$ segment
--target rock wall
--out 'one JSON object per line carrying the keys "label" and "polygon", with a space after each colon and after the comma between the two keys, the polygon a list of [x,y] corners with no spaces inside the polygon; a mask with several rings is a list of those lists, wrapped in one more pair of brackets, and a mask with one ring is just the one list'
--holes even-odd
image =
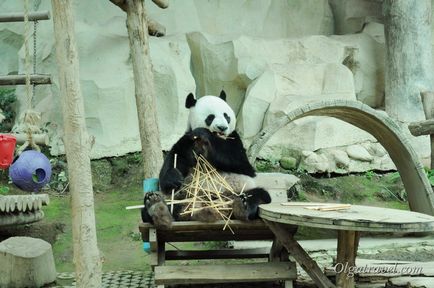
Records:
{"label": "rock wall", "polygon": [[[218,94],[222,88],[227,92],[229,103],[238,114],[238,129],[246,144],[264,127],[292,109],[309,102],[327,99],[356,99],[376,108],[382,108],[384,101],[384,38],[383,27],[368,6],[359,7],[353,3],[355,8],[340,0],[246,0],[185,0],[171,1],[169,9],[161,10],[150,1],[146,2],[150,16],[167,27],[167,36],[160,38],[151,38],[150,45],[156,84],[158,116],[163,149],[168,149],[185,131],[188,111],[184,107],[185,96],[192,91],[197,95]],[[91,153],[92,158],[116,156],[140,150],[140,145],[134,95],[134,86],[124,12],[106,0],[75,1],[76,31],[79,51],[81,84],[85,102],[87,128],[96,141]],[[297,151],[298,163],[310,171],[362,171],[372,169],[392,169],[393,165],[372,137],[363,131],[338,120],[321,117],[310,117],[295,122],[275,135],[261,152],[261,157],[277,161]],[[37,71],[52,74],[53,85],[37,86],[32,105],[42,113],[45,126],[50,136],[51,154],[56,155],[63,153],[62,132],[62,119],[54,51],[52,21],[42,21],[38,24],[37,41]],[[0,74],[24,73],[23,23],[1,23],[0,28]],[[23,10],[21,1],[0,0],[0,11],[10,12]],[[417,148],[421,158],[429,158],[428,140],[420,139]],[[16,87],[19,99],[18,112],[26,110],[24,87]],[[51,10],[49,1],[39,1],[37,10]],[[368,1],[375,6],[379,1]]]}

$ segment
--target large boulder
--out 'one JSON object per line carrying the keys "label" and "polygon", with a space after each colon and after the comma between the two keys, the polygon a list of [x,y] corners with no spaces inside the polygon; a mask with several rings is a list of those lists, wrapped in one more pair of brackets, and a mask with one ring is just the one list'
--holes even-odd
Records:
{"label": "large boulder", "polygon": [[[355,92],[358,100],[374,108],[378,108],[384,106],[384,75],[385,64],[384,59],[385,55],[384,34],[384,29],[382,24],[373,23],[369,23],[365,28],[363,33],[339,36],[332,36],[333,39],[340,41],[349,47],[348,56],[343,62],[352,72],[354,76]],[[377,30],[379,33],[375,33]]]}
{"label": "large boulder", "polygon": [[[278,39],[271,39],[243,36],[234,36],[228,35],[218,36],[197,32],[187,34],[188,41],[192,52],[192,69],[197,85],[198,95],[217,94],[224,88],[228,95],[230,104],[236,112],[240,109],[250,84],[258,79],[274,64],[285,64],[292,63],[297,64],[342,63],[347,54],[347,45],[323,36],[314,36],[298,38]],[[263,97],[273,97],[271,92],[263,91]],[[269,86],[265,89],[272,90],[274,86]]]}

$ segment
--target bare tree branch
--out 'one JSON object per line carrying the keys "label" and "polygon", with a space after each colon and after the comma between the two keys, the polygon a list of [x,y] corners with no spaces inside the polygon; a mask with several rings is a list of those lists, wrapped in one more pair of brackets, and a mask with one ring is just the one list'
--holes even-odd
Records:
{"label": "bare tree branch", "polygon": [[169,4],[168,0],[152,0],[152,2],[153,2],[159,7],[163,9],[164,9],[168,8]]}
{"label": "bare tree branch", "polygon": [[125,0],[108,0],[120,8],[122,11],[126,12],[127,10],[127,4]]}

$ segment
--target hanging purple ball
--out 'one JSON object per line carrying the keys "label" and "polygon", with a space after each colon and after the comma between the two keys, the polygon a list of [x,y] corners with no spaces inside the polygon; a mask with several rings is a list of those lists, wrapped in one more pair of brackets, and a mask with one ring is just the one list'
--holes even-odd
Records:
{"label": "hanging purple ball", "polygon": [[40,152],[32,150],[28,150],[21,153],[19,157],[13,162],[9,169],[9,175],[15,185],[19,188],[26,191],[33,192],[37,192],[49,182],[51,177],[51,165],[48,158]]}

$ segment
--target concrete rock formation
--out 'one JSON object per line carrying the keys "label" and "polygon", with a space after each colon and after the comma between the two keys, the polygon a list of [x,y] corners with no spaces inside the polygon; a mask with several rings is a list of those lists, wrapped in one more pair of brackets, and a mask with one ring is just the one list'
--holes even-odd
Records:
{"label": "concrete rock formation", "polygon": [[[158,116],[163,149],[168,149],[186,129],[188,111],[184,107],[185,96],[192,91],[198,96],[216,94],[225,88],[229,103],[237,113],[239,130],[247,147],[257,133],[290,111],[308,103],[333,99],[358,100],[374,108],[382,108],[384,104],[384,36],[381,16],[378,12],[378,0],[355,1],[331,0],[243,0],[239,1],[221,0],[211,1],[187,0],[171,2],[169,9],[161,10],[152,4],[148,5],[149,16],[166,27],[166,37],[151,39],[150,46],[156,84]],[[101,1],[76,1],[76,30],[80,62],[81,85],[85,100],[87,131],[96,139],[90,155],[94,159],[122,155],[140,150],[140,145],[134,95],[134,85],[124,13],[110,3]],[[260,157],[276,161],[288,156],[288,151],[298,150],[301,159],[296,160],[315,172],[326,171],[363,171],[367,169],[390,169],[394,167],[388,155],[378,155],[364,146],[380,146],[372,136],[355,127],[336,119],[313,116],[295,121],[275,134],[259,153]],[[50,137],[51,154],[58,155],[64,152],[62,140],[62,118],[60,113],[59,88],[54,53],[52,21],[44,21],[38,24],[37,41],[37,72],[51,74],[54,84],[37,86],[34,101],[35,109],[40,111]],[[24,73],[23,23],[3,23],[0,27],[0,74]],[[429,157],[428,137],[420,137],[412,141],[421,160]],[[23,11],[22,2],[0,0],[0,11]],[[24,87],[17,87],[18,115],[27,108]],[[355,156],[349,152],[362,147],[370,154]],[[51,10],[50,3],[42,0],[37,10]]]}

